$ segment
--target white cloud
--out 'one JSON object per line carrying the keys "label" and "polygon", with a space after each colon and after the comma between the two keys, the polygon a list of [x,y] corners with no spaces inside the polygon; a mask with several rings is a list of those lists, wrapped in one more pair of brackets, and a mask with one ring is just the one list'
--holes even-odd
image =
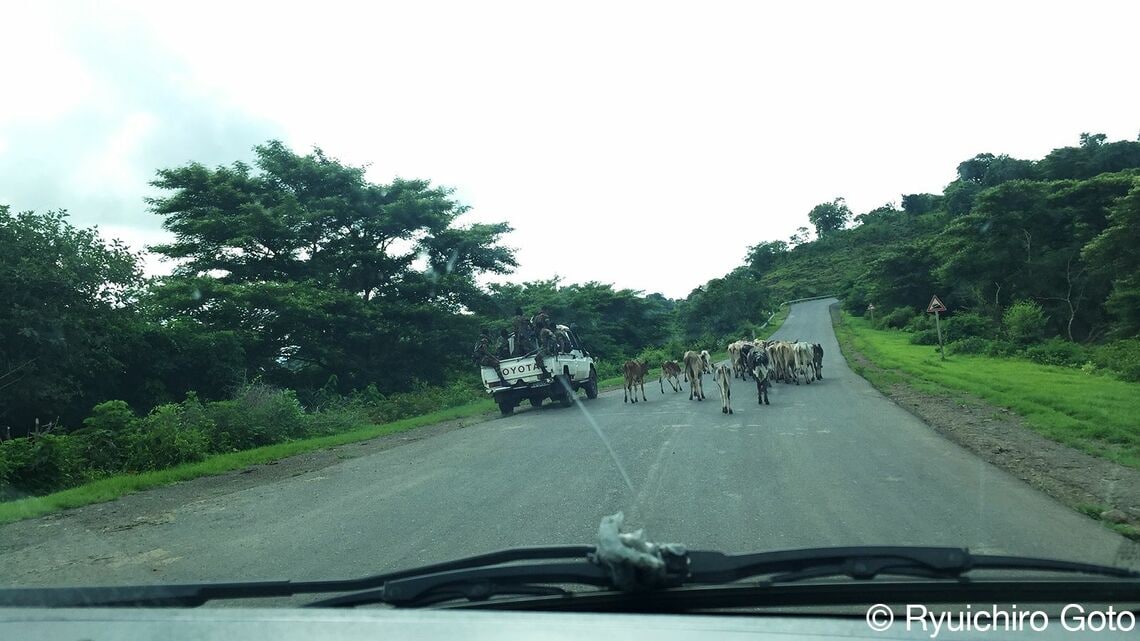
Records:
{"label": "white cloud", "polygon": [[[160,3],[83,4],[57,11],[49,23],[62,25],[43,64],[92,81],[94,89],[65,91],[54,100],[68,109],[50,113],[48,129],[5,124],[0,132],[9,149],[0,159],[43,155],[43,162],[0,166],[4,176],[17,166],[46,186],[35,191],[0,188],[0,200],[21,196],[23,209],[57,202],[52,175],[92,177],[77,159],[105,156],[113,132],[127,132],[110,170],[113,199],[73,193],[72,212],[94,210],[122,225],[157,226],[141,205],[145,179],[156,168],[197,160],[212,164],[250,158],[249,147],[275,134],[302,152],[315,144],[350,164],[371,163],[369,178],[382,183],[399,174],[457,187],[457,196],[473,207],[466,220],[507,220],[517,229],[506,242],[519,248],[518,280],[562,275],[570,281],[600,280],[677,297],[738,265],[747,246],[766,239],[787,239],[817,203],[842,195],[858,213],[913,192],[938,191],[953,178],[956,163],[983,151],[1035,158],[1089,130],[1133,140],[1140,126],[1140,89],[1130,80],[1138,7],[1121,3],[748,3],[487,3],[453,2],[304,4],[209,2],[177,6]],[[37,96],[36,72],[25,71],[18,94]],[[131,129],[130,118],[142,112],[155,118],[150,129]]]}

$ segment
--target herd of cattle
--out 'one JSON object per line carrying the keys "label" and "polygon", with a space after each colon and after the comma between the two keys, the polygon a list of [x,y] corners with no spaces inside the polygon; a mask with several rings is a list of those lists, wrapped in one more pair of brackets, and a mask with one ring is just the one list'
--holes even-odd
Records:
{"label": "herd of cattle", "polygon": [[[771,382],[799,383],[802,377],[807,384],[822,379],[823,349],[820,344],[797,341],[771,341],[758,339],[753,341],[740,340],[727,345],[728,363],[714,365],[708,351],[686,351],[680,364],[672,359],[661,364],[659,387],[664,395],[664,381],[668,381],[675,392],[681,391],[682,379],[690,384],[689,400],[704,400],[702,380],[704,374],[711,374],[721,392],[722,412],[732,415],[730,381],[736,378],[743,380],[753,379],[756,383],[759,404],[768,404],[768,389]],[[650,368],[649,362],[631,359],[623,364],[625,387],[625,402],[638,403],[636,395],[639,388],[645,402],[644,382]]]}

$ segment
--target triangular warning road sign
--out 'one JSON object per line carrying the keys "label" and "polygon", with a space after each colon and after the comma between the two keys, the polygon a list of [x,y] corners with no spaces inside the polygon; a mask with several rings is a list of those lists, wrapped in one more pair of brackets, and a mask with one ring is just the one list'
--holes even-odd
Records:
{"label": "triangular warning road sign", "polygon": [[927,311],[929,313],[939,312],[943,312],[947,311],[947,308],[938,297],[937,295],[933,295],[931,300],[928,306]]}

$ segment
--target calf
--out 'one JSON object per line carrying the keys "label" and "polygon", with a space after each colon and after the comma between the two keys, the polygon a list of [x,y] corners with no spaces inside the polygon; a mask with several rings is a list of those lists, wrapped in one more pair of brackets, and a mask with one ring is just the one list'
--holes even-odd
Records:
{"label": "calf", "polygon": [[689,401],[695,398],[700,401],[704,400],[705,396],[703,392],[702,378],[702,366],[699,353],[694,351],[686,351],[683,357],[683,365],[690,383],[690,392]]}
{"label": "calf", "polygon": [[824,351],[820,343],[816,343],[812,345],[813,351],[813,366],[816,379],[821,380],[822,378],[822,363]]}
{"label": "calf", "polygon": [[681,388],[680,375],[681,377],[681,367],[676,361],[670,360],[664,362],[661,367],[661,374],[659,378],[659,385],[661,388],[661,393],[664,394],[663,384],[662,380],[669,380],[671,386],[675,392],[679,392]]}
{"label": "calf", "polygon": [[735,341],[727,346],[727,353],[729,362],[733,369],[734,377],[736,372],[736,365],[739,359],[739,354],[743,341]]}
{"label": "calf", "polygon": [[721,364],[716,367],[714,375],[714,380],[720,389],[722,402],[722,413],[733,414],[731,406],[731,395],[730,384],[732,376],[727,365]]}
{"label": "calf", "polygon": [[633,403],[638,403],[636,396],[637,388],[639,385],[643,398],[642,400],[647,401],[644,389],[644,378],[649,369],[648,363],[638,360],[632,360],[623,364],[623,372],[625,384],[625,398],[623,402],[629,402],[631,396]]}
{"label": "calf", "polygon": [[768,400],[768,384],[770,372],[770,360],[768,352],[763,349],[752,350],[749,356],[748,368],[756,380],[758,397],[758,404],[770,404]]}

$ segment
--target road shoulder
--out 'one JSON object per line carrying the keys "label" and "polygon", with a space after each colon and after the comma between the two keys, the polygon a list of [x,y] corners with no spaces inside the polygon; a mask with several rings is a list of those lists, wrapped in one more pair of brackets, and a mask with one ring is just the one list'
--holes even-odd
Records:
{"label": "road shoulder", "polygon": [[1046,438],[1025,425],[1021,416],[958,390],[949,391],[944,395],[923,392],[906,383],[908,376],[899,370],[891,370],[892,378],[901,378],[903,382],[884,382],[879,374],[885,371],[853,347],[838,325],[834,306],[832,319],[843,354],[854,371],[864,377],[882,393],[942,435],[988,462],[1006,471],[1037,489],[1128,537],[1140,540],[1140,471],[1080,451]]}
{"label": "road shoulder", "polygon": [[308,452],[211,476],[205,476],[126,495],[114,500],[61,511],[38,517],[0,525],[0,556],[42,542],[45,528],[51,528],[53,537],[72,529],[107,532],[123,530],[146,524],[153,516],[169,513],[181,506],[284,480],[340,464],[345,460],[373,454],[456,430],[494,418],[498,412],[445,421],[384,435],[371,439]]}

